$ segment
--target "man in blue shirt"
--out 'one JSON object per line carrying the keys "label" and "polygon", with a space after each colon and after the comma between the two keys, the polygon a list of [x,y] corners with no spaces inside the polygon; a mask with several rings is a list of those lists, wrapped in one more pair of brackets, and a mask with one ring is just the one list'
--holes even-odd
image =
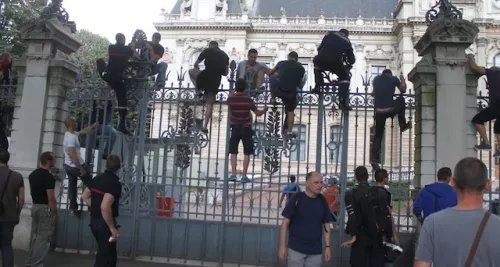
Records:
{"label": "man in blue shirt", "polygon": [[322,236],[324,237],[326,247],[324,253],[325,262],[331,260],[331,243],[329,223],[333,221],[328,205],[321,192],[323,185],[323,179],[320,173],[316,172],[311,172],[306,175],[306,187],[305,192],[298,193],[290,197],[288,202],[282,213],[283,218],[280,230],[280,239],[279,256],[282,261],[287,261],[289,267],[320,267],[323,259]]}
{"label": "man in blue shirt", "polygon": [[443,167],[438,171],[437,175],[438,181],[432,184],[426,185],[419,193],[415,203],[413,207],[413,212],[417,218],[421,223],[431,214],[447,208],[457,206],[457,195],[455,190],[449,185],[452,175],[451,169],[447,167]]}
{"label": "man in blue shirt", "polygon": [[396,86],[403,95],[406,92],[407,86],[403,75],[400,76],[400,79],[392,75],[391,70],[385,69],[382,73],[373,80],[373,90],[372,94],[374,98],[375,120],[375,135],[373,143],[371,159],[371,165],[375,170],[380,169],[381,157],[381,146],[385,130],[386,118],[392,118],[397,115],[401,133],[411,128],[411,122],[406,122],[405,115],[405,101],[402,96],[394,100],[393,95],[394,97]]}
{"label": "man in blue shirt", "polygon": [[284,187],[282,197],[281,195],[279,206],[282,207],[282,204],[286,196],[287,202],[293,194],[297,193],[302,192],[301,188],[300,187],[296,182],[296,176],[294,175],[290,175],[289,180],[289,184],[288,184]]}

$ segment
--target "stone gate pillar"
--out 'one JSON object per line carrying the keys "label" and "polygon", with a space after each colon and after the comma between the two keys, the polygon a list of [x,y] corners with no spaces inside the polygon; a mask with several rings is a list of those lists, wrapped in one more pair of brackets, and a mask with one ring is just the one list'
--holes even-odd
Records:
{"label": "stone gate pillar", "polygon": [[14,62],[14,66],[18,69],[20,76],[17,90],[10,150],[11,158],[9,165],[15,170],[21,173],[25,179],[26,206],[21,215],[20,224],[16,227],[14,245],[17,249],[28,249],[31,227],[30,207],[31,201],[28,178],[29,173],[38,167],[38,156],[45,151],[53,151],[57,157],[55,169],[52,173],[57,177],[61,177],[64,157],[62,142],[65,131],[64,120],[68,113],[68,103],[66,99],[66,91],[73,87],[78,69],[71,61],[68,55],[76,51],[82,45],[71,36],[73,30],[68,26],[67,15],[65,20],[61,15],[60,6],[51,6],[44,11],[39,21],[26,25],[24,38],[28,45],[28,50],[24,57]]}
{"label": "stone gate pillar", "polygon": [[453,169],[457,162],[464,157],[477,155],[473,148],[476,142],[476,133],[471,123],[471,119],[477,111],[476,96],[478,75],[471,72],[467,63],[465,49],[473,43],[479,30],[477,26],[471,22],[461,19],[461,15],[443,14],[435,19],[429,26],[425,34],[418,42],[415,47],[421,59],[409,75],[409,79],[415,86],[416,101],[417,107],[415,118],[416,122],[415,137],[415,184],[422,187],[427,184],[435,182],[437,169],[445,166]]}

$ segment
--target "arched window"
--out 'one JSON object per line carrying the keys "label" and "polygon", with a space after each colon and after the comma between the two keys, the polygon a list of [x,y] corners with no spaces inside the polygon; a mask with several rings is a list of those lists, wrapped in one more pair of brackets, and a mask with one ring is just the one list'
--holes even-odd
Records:
{"label": "arched window", "polygon": [[[192,64],[190,65],[194,65],[195,61],[196,62],[198,58],[201,53],[201,51],[197,51],[199,52],[194,52],[191,57],[190,63]],[[200,69],[204,69],[204,61],[199,64]]]}
{"label": "arched window", "polygon": [[500,53],[496,54],[493,61],[494,61],[493,63],[495,67],[500,67]]}

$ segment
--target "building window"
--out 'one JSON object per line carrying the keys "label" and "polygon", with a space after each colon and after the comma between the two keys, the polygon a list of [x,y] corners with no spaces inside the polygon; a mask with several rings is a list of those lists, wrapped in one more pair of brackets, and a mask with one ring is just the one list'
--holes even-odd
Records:
{"label": "building window", "polygon": [[335,125],[330,127],[330,141],[329,145],[330,157],[330,162],[333,163],[337,163],[341,161],[341,154],[342,134],[342,127],[339,125]]}
{"label": "building window", "polygon": [[387,69],[386,68],[386,66],[374,65],[371,68],[371,77],[372,79],[381,74],[382,74],[383,70]]}
{"label": "building window", "polygon": [[494,58],[494,62],[493,62],[495,67],[500,67],[500,53],[496,54]]}
{"label": "building window", "polygon": [[293,130],[291,130],[299,135],[296,138],[296,150],[292,151],[290,156],[290,160],[295,161],[301,161],[305,160],[306,150],[306,125],[305,125],[299,124],[301,125],[294,125]]}
{"label": "building window", "polygon": [[[301,161],[305,160],[306,150],[306,125],[294,125],[293,132],[297,133],[298,135],[296,139],[296,146],[295,150],[291,152],[290,157],[290,161]],[[261,122],[255,122],[254,125],[254,129],[260,131],[261,135],[265,138],[266,130],[266,124]],[[265,155],[265,149],[260,150],[262,151],[255,150],[255,158],[262,159]]]}
{"label": "building window", "polygon": [[308,77],[309,73],[309,64],[305,63],[307,64],[301,63],[305,70],[304,77],[306,80],[305,84],[304,82],[304,87],[300,89],[303,91],[307,91],[310,90],[309,76]]}
{"label": "building window", "polygon": [[[191,65],[195,65],[194,64],[197,60],[200,54],[201,54],[201,50],[200,52],[196,52],[192,54],[191,59]],[[199,64],[200,69],[204,69],[204,61]]]}

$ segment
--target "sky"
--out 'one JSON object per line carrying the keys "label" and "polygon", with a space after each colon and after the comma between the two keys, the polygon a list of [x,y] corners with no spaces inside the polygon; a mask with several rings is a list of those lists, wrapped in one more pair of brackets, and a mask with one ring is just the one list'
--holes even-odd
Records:
{"label": "sky", "polygon": [[69,14],[69,20],[76,22],[77,30],[86,29],[107,38],[112,42],[114,42],[115,33],[122,32],[127,37],[127,41],[129,41],[136,29],[141,29],[147,34],[148,38],[155,32],[153,23],[158,21],[161,10],[164,7],[169,13],[177,0],[83,0],[63,0],[63,6]]}

